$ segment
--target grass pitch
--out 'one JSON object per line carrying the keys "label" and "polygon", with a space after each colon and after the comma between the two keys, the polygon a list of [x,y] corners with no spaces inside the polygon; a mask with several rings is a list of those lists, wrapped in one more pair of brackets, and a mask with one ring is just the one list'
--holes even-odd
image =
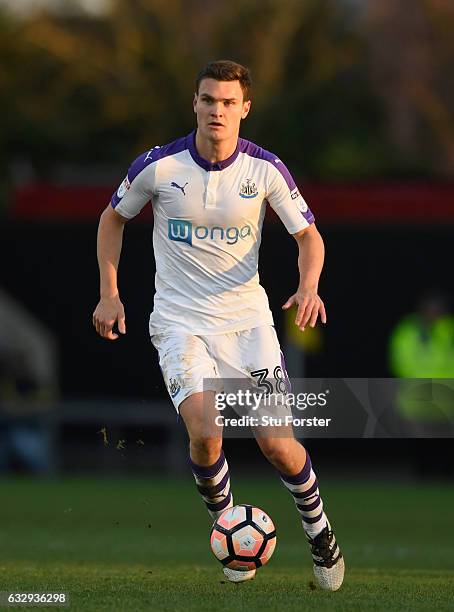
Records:
{"label": "grass pitch", "polygon": [[102,480],[82,478],[45,482],[22,479],[1,480],[0,535],[0,591],[25,592],[68,592],[72,610],[234,611],[239,610],[293,611],[310,610],[349,611],[382,610],[454,610],[454,535],[453,524],[454,490],[449,484],[336,482],[323,481],[322,496],[344,554],[347,568],[344,586],[338,593],[326,593],[314,586],[310,556],[292,499],[276,479],[265,480],[232,478],[235,501],[259,505],[272,516],[277,528],[277,549],[270,563],[259,571],[254,581],[236,585],[225,581],[219,565],[209,549],[209,520],[189,474],[183,480]]}

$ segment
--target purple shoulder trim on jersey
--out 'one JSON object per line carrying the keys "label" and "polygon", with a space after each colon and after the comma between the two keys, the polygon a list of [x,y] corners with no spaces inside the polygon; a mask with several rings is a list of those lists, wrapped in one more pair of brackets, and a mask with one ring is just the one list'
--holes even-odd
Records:
{"label": "purple shoulder trim on jersey", "polygon": [[216,163],[212,163],[206,160],[200,156],[196,148],[195,141],[196,131],[194,131],[187,136],[188,146],[189,151],[194,161],[206,171],[220,171],[226,168],[235,162],[237,158],[240,151],[240,138],[235,150],[231,156],[225,160]]}
{"label": "purple shoulder trim on jersey", "polygon": [[308,223],[310,225],[314,223],[315,222],[315,218],[314,215],[310,209],[308,208],[306,212],[302,213],[301,213]]}
{"label": "purple shoulder trim on jersey", "polygon": [[[272,164],[280,173],[283,177],[290,191],[292,192],[298,188],[292,176],[287,168],[280,159],[275,156],[274,154],[247,140],[239,138],[240,152],[255,158],[262,159]],[[314,223],[315,219],[313,213],[308,207],[307,211],[301,213],[305,220],[310,224]]]}
{"label": "purple shoulder trim on jersey", "polygon": [[274,154],[247,140],[239,138],[240,151],[252,157],[265,160],[271,163],[281,174],[285,180],[291,192],[296,187],[295,181],[286,167],[279,158],[277,158]]}
{"label": "purple shoulder trim on jersey", "polygon": [[[158,146],[142,154],[134,160],[129,169],[127,175],[127,179],[130,185],[137,176],[147,167],[151,164],[166,157],[177,154],[188,148],[187,143],[187,137],[183,137],[163,146]],[[119,204],[124,194],[120,198],[118,195],[118,189],[113,195],[111,199],[111,203],[114,209]]]}
{"label": "purple shoulder trim on jersey", "polygon": [[188,137],[184,136],[176,140],[161,147],[153,149],[148,153],[152,153],[152,162],[162,159],[171,155],[174,155],[183,151],[188,148]]}

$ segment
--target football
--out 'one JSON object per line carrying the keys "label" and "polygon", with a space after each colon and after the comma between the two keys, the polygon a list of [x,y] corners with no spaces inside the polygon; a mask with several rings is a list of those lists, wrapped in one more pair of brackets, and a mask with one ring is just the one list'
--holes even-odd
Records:
{"label": "football", "polygon": [[259,568],[267,563],[273,554],[276,544],[276,532],[272,519],[262,510],[251,505],[241,504],[225,510],[214,523],[211,532],[210,541],[212,550],[217,559],[225,566],[231,569],[239,571],[247,571]]}

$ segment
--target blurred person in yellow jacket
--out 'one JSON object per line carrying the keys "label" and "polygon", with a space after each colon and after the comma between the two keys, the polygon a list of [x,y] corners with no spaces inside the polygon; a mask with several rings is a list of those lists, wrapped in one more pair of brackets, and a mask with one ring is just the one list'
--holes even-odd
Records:
{"label": "blurred person in yellow jacket", "polygon": [[445,421],[454,422],[454,380],[445,380],[454,378],[454,316],[450,314],[446,300],[441,294],[430,292],[420,300],[416,312],[406,316],[396,325],[390,337],[389,352],[390,369],[393,376],[409,379],[444,379],[436,384],[420,380],[408,380],[400,385],[396,399],[397,407],[401,416],[407,419],[419,422],[438,423]]}

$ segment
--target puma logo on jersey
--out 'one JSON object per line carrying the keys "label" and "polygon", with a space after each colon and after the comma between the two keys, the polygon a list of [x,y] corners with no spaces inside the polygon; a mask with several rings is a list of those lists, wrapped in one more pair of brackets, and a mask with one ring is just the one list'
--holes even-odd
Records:
{"label": "puma logo on jersey", "polygon": [[155,150],[160,148],[160,146],[159,145],[155,146],[155,147],[148,151],[146,157],[144,158],[144,162],[148,160],[149,159],[153,159],[153,154],[155,151]]}
{"label": "puma logo on jersey", "polygon": [[176,182],[171,182],[171,187],[177,188],[178,189],[182,191],[183,195],[186,195],[185,190],[185,188],[188,183],[187,181],[183,186],[178,185]]}

